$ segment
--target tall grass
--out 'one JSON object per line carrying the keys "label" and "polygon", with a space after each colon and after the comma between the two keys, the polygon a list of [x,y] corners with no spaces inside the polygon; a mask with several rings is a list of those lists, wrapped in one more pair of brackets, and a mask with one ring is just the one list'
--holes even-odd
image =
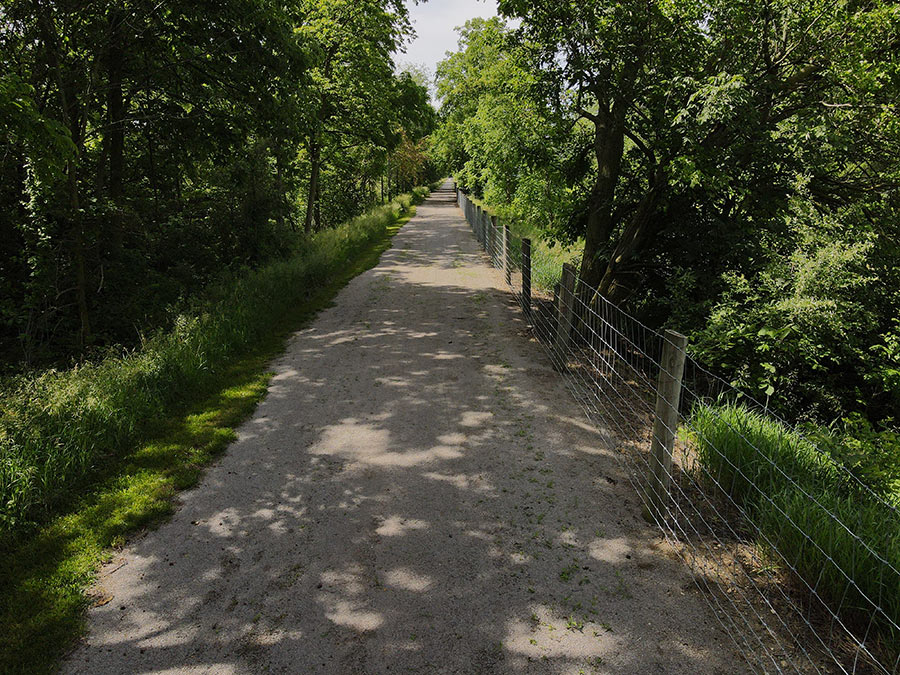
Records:
{"label": "tall grass", "polygon": [[102,470],[104,465],[128,450],[159,421],[185,408],[185,403],[207,393],[217,373],[259,341],[288,325],[293,308],[384,233],[412,204],[424,198],[428,191],[420,187],[412,194],[403,195],[339,227],[321,232],[306,240],[295,257],[257,269],[232,282],[210,289],[194,308],[178,317],[172,329],[147,338],[136,351],[64,371],[50,370],[39,375],[7,380],[0,397],[0,537],[48,516],[83,483]]}
{"label": "tall grass", "polygon": [[728,493],[738,505],[755,509],[764,495],[780,491],[796,484],[807,488],[833,486],[840,481],[837,467],[830,459],[811,444],[775,420],[732,403],[720,406],[698,405],[693,412],[690,422],[698,456],[717,486]]}
{"label": "tall grass", "polygon": [[900,576],[900,518],[890,505],[858,483],[829,457],[786,425],[736,404],[715,406],[697,405],[687,423],[705,480],[713,490],[723,490],[743,511],[760,535],[760,544],[822,599],[851,629],[864,633],[869,621],[880,634],[885,649],[895,658],[900,652]]}

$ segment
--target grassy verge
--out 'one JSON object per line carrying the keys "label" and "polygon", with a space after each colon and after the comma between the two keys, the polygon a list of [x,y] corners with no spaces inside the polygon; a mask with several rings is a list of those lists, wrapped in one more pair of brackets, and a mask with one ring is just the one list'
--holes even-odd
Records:
{"label": "grassy verge", "polygon": [[[858,630],[870,649],[874,643],[891,664],[900,654],[900,532],[900,520],[890,503],[897,503],[898,494],[878,495],[864,488],[842,465],[787,426],[738,405],[698,406],[692,413],[689,433],[701,464],[703,477],[712,490],[722,490],[739,506],[760,535],[760,543],[778,565],[792,572],[854,630]],[[878,640],[868,634],[869,621],[879,634]]]}
{"label": "grassy verge", "polygon": [[570,263],[580,268],[584,245],[582,238],[572,246],[552,245],[543,237],[539,228],[491,207],[473,195],[469,195],[470,200],[475,204],[482,207],[489,215],[497,215],[503,222],[508,223],[516,245],[520,246],[521,238],[530,238],[532,242],[531,256],[532,264],[532,284],[534,288],[551,293],[561,277],[563,263]]}
{"label": "grassy verge", "polygon": [[[234,439],[234,428],[253,411],[270,380],[265,365],[283,349],[284,338],[325,307],[348,281],[376,263],[398,229],[414,215],[411,203],[426,194],[418,190],[336,229],[317,235],[298,259],[266,267],[217,292],[198,315],[184,318],[174,335],[158,335],[135,354],[66,373],[53,373],[21,385],[4,400],[0,423],[4,469],[5,529],[0,545],[0,673],[49,672],[82,629],[84,610],[91,600],[84,595],[99,564],[124,542],[129,533],[154,523],[171,511],[173,493],[196,483],[204,466]],[[26,502],[13,500],[8,476],[28,461],[32,463],[32,476],[67,470],[67,480],[35,482]],[[46,416],[38,420],[25,448],[13,444],[24,440],[17,426],[28,427],[28,414]],[[14,520],[13,514],[30,514],[32,520]],[[74,491],[79,496],[66,498],[60,493]],[[32,505],[32,512],[21,508],[23,503]]]}

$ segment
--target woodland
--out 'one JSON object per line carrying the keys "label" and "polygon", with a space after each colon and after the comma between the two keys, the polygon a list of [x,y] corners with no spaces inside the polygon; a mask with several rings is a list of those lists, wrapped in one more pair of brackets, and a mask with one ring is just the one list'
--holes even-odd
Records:
{"label": "woodland", "polygon": [[267,364],[284,349],[284,338],[310,320],[352,277],[373,265],[439,175],[427,155],[427,139],[437,121],[426,80],[416,68],[398,69],[397,60],[413,33],[402,0],[296,0],[56,2],[12,0],[0,3],[0,599],[0,672],[54,672],[58,659],[82,630],[87,589],[110,548],[171,512],[173,493],[197,483],[203,468],[229,445],[237,427],[263,397],[270,375]]}
{"label": "woodland", "polygon": [[[284,347],[284,337],[316,313],[354,275],[373,264],[437,178],[448,175],[543,255],[535,284],[551,290],[562,262],[575,262],[582,284],[653,329],[671,328],[688,335],[690,356],[761,405],[753,412],[740,401],[689,410],[700,461],[731,490],[727,497],[751,517],[753,531],[769,533],[794,569],[851,618],[876,597],[884,642],[900,655],[900,518],[900,219],[900,4],[880,0],[498,0],[499,18],[469,20],[431,82],[423,70],[395,65],[413,31],[403,0],[92,1],[4,0],[0,16],[0,598],[0,671],[46,672],[81,630],[85,591],[110,549],[171,511],[174,491],[192,486],[267,390],[267,362]],[[787,532],[784,513],[809,524],[808,532]],[[811,505],[830,504],[834,527]],[[840,573],[819,583],[829,563]],[[755,443],[733,433],[740,424]]]}
{"label": "woodland", "polygon": [[145,334],[169,326],[186,301],[211,284],[297,252],[308,234],[331,228],[422,182],[427,170],[423,142],[436,120],[421,76],[395,70],[394,57],[412,32],[402,1],[301,0],[285,3],[252,0],[158,3],[143,0],[95,3],[12,0],[0,5],[0,361],[6,372],[67,364],[137,345]]}

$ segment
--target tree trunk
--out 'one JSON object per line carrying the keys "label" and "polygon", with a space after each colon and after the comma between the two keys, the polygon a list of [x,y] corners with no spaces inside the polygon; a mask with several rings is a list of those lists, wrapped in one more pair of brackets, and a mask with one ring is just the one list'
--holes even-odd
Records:
{"label": "tree trunk", "polygon": [[85,267],[84,238],[83,224],[80,215],[80,209],[76,168],[76,159],[72,158],[67,163],[70,218],[72,222],[74,233],[74,254],[76,290],[76,300],[79,314],[80,328],[78,339],[78,347],[82,348],[89,343],[92,335],[90,318],[87,301],[87,288]]}
{"label": "tree trunk", "polygon": [[124,50],[122,28],[124,21],[121,10],[114,8],[109,11],[108,22],[108,30],[109,42],[107,50],[107,126],[109,162],[109,196],[115,207],[115,212],[111,220],[111,241],[114,259],[119,257],[123,247],[123,221],[121,212],[122,206],[124,165],[125,109],[123,93],[123,70]]}
{"label": "tree trunk", "polygon": [[66,162],[68,205],[69,212],[67,218],[72,227],[74,242],[73,252],[76,288],[76,301],[79,313],[80,327],[78,338],[79,347],[83,347],[91,340],[91,329],[87,298],[87,284],[86,280],[84,232],[80,209],[77,169],[83,140],[81,112],[75,87],[72,80],[64,72],[60,57],[57,30],[49,14],[42,14],[40,18],[42,29],[42,37],[51,65],[57,89],[63,124],[69,129],[72,142],[75,148],[72,155]]}
{"label": "tree trunk", "polygon": [[320,142],[317,133],[313,135],[310,144],[310,160],[311,166],[309,184],[308,189],[304,229],[307,234],[311,233],[313,229],[313,225],[319,193],[319,181],[321,154]]}
{"label": "tree trunk", "polygon": [[619,180],[625,137],[625,105],[614,105],[611,111],[601,111],[594,120],[595,126],[594,151],[597,162],[597,175],[591,195],[590,206],[585,236],[585,245],[580,272],[580,277],[584,284],[596,288],[602,279],[604,270],[603,262],[599,258],[600,252],[608,241],[616,224],[614,204],[615,189]]}
{"label": "tree trunk", "polygon": [[631,289],[621,283],[621,271],[644,247],[649,237],[655,229],[655,213],[662,187],[662,177],[658,174],[651,179],[651,184],[641,200],[618,241],[614,250],[607,263],[600,281],[597,287],[599,294],[614,303],[622,302],[630,295]]}

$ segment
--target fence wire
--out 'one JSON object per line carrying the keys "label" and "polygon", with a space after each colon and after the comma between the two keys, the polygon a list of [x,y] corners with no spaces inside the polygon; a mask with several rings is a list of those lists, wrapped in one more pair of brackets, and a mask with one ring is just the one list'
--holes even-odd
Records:
{"label": "fence wire", "polygon": [[501,270],[527,318],[530,329],[590,421],[601,430],[609,448],[622,465],[634,489],[670,546],[679,553],[720,623],[754,671],[784,673],[900,673],[900,518],[896,507],[763,405],[709,371],[687,353],[678,402],[661,400],[677,409],[674,427],[658,426],[673,437],[670,493],[660,508],[651,478],[659,462],[649,450],[654,439],[653,423],[660,394],[658,385],[665,347],[677,348],[668,337],[642,324],[578,279],[569,289],[562,283],[552,298],[533,294],[522,284],[530,269],[522,241],[459,191],[458,204],[491,265]]}

